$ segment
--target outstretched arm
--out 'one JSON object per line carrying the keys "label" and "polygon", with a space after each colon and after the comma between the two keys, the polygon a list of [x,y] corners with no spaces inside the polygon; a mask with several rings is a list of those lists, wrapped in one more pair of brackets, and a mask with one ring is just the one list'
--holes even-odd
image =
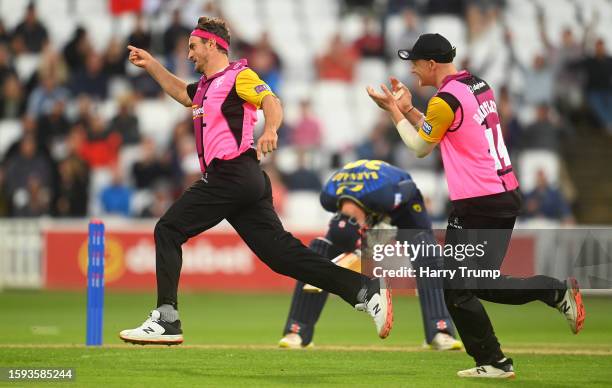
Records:
{"label": "outstretched arm", "polygon": [[169,71],[149,53],[145,50],[129,45],[128,48],[130,50],[129,59],[131,63],[146,70],[158,83],[167,94],[186,107],[191,107],[192,101],[187,92],[187,83],[174,75]]}

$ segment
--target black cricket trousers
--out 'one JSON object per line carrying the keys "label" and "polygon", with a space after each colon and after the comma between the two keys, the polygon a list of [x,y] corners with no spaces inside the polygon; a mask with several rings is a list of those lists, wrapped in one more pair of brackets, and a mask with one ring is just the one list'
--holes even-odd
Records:
{"label": "black cricket trousers", "polygon": [[[552,307],[557,301],[558,291],[566,288],[564,283],[554,278],[540,275],[524,278],[503,275],[497,279],[458,277],[451,281],[445,279],[445,302],[468,354],[473,357],[478,365],[483,365],[498,361],[504,357],[490,320],[480,299],[495,303],[517,305],[539,300]],[[509,245],[516,217],[493,217],[477,215],[458,216],[451,213],[446,236],[446,244],[458,245],[486,243],[485,254],[483,258],[459,261],[452,258],[445,260],[445,269],[457,269],[462,266],[472,269],[500,269]]]}
{"label": "black cricket trousers", "polygon": [[214,160],[207,170],[207,174],[188,188],[161,218],[155,226],[154,235],[156,250],[156,267],[158,298],[157,305],[168,304],[177,307],[177,294],[182,263],[182,244],[191,238],[211,228],[226,218],[249,247],[263,262],[276,272],[316,286],[339,296],[352,305],[359,303],[357,295],[369,280],[366,276],[338,266],[307,248],[289,232],[285,231],[273,207],[271,183],[266,173],[260,167],[253,149],[231,160]]}

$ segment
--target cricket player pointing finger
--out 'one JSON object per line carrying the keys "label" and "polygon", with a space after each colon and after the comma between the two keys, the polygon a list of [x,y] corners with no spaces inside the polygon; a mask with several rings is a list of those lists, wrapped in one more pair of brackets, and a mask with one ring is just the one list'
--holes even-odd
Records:
{"label": "cricket player pointing finger", "polygon": [[[297,239],[284,229],[273,207],[270,179],[260,168],[258,160],[277,148],[277,132],[282,120],[282,110],[280,102],[267,85],[249,67],[245,59],[229,63],[230,34],[223,19],[201,17],[189,40],[189,58],[202,76],[198,82],[189,85],[171,73],[145,50],[130,46],[129,60],[135,65],[143,68],[159,83],[166,93],[183,105],[192,109],[194,133],[202,178],[193,183],[159,220],[154,229],[156,252],[157,306],[141,326],[120,332],[120,338],[127,342],[146,344],[176,344],[184,342],[179,318],[177,293],[182,262],[182,244],[226,219],[254,253],[274,271],[297,279],[338,295],[358,309],[369,313],[375,322],[378,335],[384,339],[391,330],[393,316],[390,292],[386,289],[384,279],[370,279],[363,275],[335,265],[306,247]],[[264,132],[255,145],[253,134],[258,108],[263,110],[265,121]]]}

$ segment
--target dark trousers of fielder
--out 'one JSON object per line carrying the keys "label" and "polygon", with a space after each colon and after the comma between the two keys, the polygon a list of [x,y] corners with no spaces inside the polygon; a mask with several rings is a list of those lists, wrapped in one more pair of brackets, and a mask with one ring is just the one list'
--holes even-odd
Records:
{"label": "dark trousers of fielder", "polygon": [[[558,297],[558,291],[566,288],[565,284],[557,279],[545,276],[537,276],[522,278],[502,275],[499,279],[483,278],[458,278],[445,282],[445,298],[446,304],[468,354],[474,358],[477,364],[481,365],[500,360],[504,356],[488,315],[479,299],[496,303],[518,305],[538,300],[553,307]],[[485,254],[483,258],[460,261],[453,259],[446,260],[444,269],[457,269],[462,266],[472,269],[499,269],[507,252],[516,217],[505,218],[474,215],[462,216],[450,215],[456,221],[448,225],[446,239],[446,244],[478,244],[486,241]]]}
{"label": "dark trousers of fielder", "polygon": [[154,234],[156,249],[156,267],[158,296],[157,305],[168,304],[177,307],[177,294],[182,261],[181,245],[191,238],[211,228],[226,219],[255,254],[275,272],[306,282],[338,295],[352,305],[359,303],[358,294],[368,280],[364,275],[339,267],[305,247],[301,242],[284,229],[272,205],[272,191],[269,178],[260,168],[253,152],[250,151],[234,159],[225,161],[214,160],[209,167],[206,177],[194,183],[167,211],[156,224]]}

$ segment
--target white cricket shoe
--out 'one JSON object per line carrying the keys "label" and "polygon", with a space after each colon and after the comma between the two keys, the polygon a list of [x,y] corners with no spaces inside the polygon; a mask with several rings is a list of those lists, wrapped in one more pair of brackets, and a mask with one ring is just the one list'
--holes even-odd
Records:
{"label": "white cricket shoe", "polygon": [[374,278],[376,279],[371,279],[367,293],[366,302],[355,305],[355,308],[360,311],[365,311],[373,318],[378,335],[382,339],[386,338],[389,334],[393,325],[393,314],[391,290],[387,286],[386,282],[384,278]]}
{"label": "white cricket shoe", "polygon": [[491,365],[481,365],[474,368],[464,370],[457,372],[458,377],[475,378],[484,378],[507,379],[512,379],[516,377],[513,367],[512,359],[508,358],[504,358],[498,362],[496,362]]}
{"label": "white cricket shoe", "polygon": [[131,343],[144,345],[151,344],[176,345],[183,343],[183,338],[180,319],[172,323],[161,320],[159,311],[152,310],[148,318],[141,326],[134,329],[130,329],[121,331],[119,336],[123,341]]}
{"label": "white cricket shoe", "polygon": [[438,332],[433,338],[430,344],[424,344],[428,347],[433,350],[441,351],[456,350],[461,350],[463,346],[461,342],[455,338],[448,334],[443,332]]}
{"label": "white cricket shoe", "polygon": [[585,316],[585,311],[578,283],[576,279],[572,277],[569,277],[566,282],[568,287],[562,299],[556,306],[559,312],[564,315],[569,325],[572,332],[576,335],[583,328]]}
{"label": "white cricket shoe", "polygon": [[279,341],[278,346],[281,348],[292,349],[296,349],[311,348],[315,345],[311,342],[307,345],[303,345],[303,341],[300,335],[296,333],[288,333]]}

